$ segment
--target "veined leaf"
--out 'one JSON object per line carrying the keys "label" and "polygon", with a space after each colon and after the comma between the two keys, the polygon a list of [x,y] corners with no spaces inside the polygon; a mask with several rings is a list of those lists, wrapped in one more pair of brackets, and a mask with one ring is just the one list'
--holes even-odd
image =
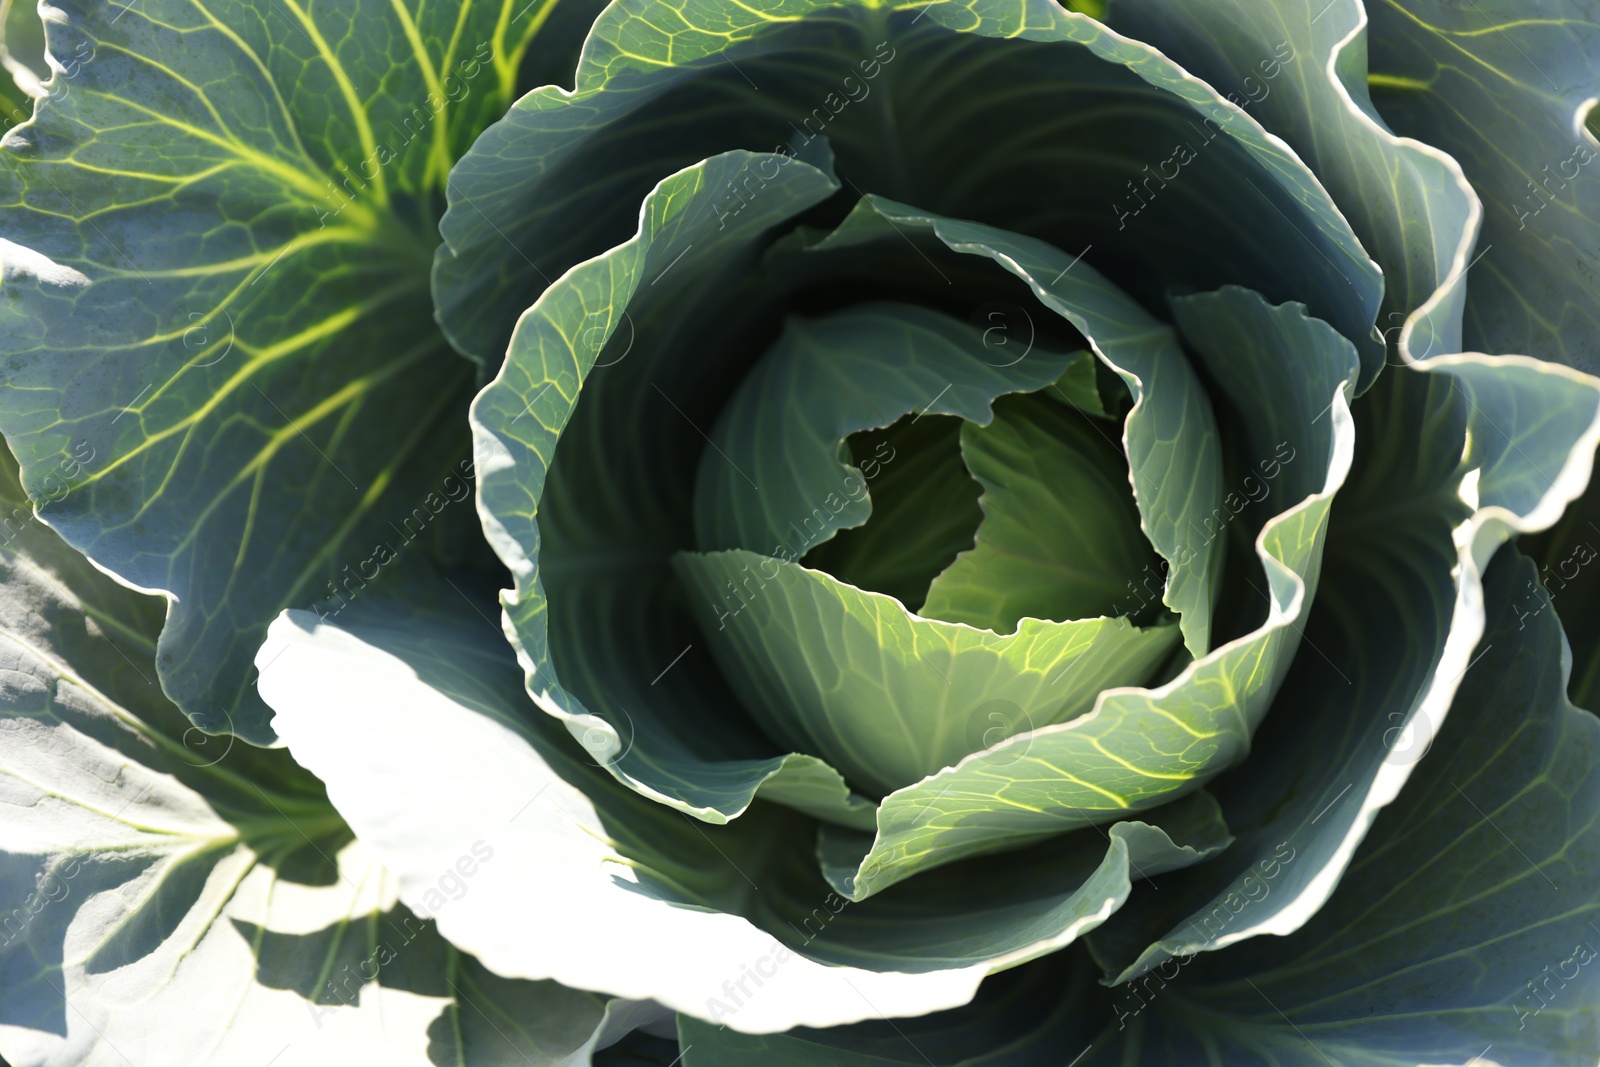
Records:
{"label": "veined leaf", "polygon": [[274,1059],[300,1064],[350,1064],[380,1054],[386,1064],[551,1064],[587,1054],[613,1028],[645,1017],[637,1007],[546,983],[516,982],[495,976],[442,941],[424,916],[451,905],[473,883],[461,872],[494,862],[494,845],[479,840],[435,873],[435,895],[412,912],[396,904],[397,880],[356,843],[315,779],[282,752],[201,734],[161,695],[153,671],[161,603],[117,585],[31,517],[7,456],[0,494],[9,516],[0,557],[0,660],[5,680],[0,706],[0,1052],[12,1067],[230,1065]]}
{"label": "veined leaf", "polygon": [[[1600,372],[1600,315],[1595,310],[1600,291],[1600,146],[1586,125],[1600,90],[1600,74],[1593,59],[1600,48],[1600,25],[1591,6],[1576,0],[1559,0],[1533,8],[1498,0],[1446,5],[1399,0],[1376,0],[1368,6],[1373,25],[1370,82],[1378,109],[1397,132],[1449,153],[1466,174],[1482,203],[1482,242],[1470,265],[1470,300],[1466,301],[1463,342],[1469,350],[1518,354],[1560,362],[1591,374]],[[1414,340],[1419,358],[1430,351]]]}
{"label": "veined leaf", "polygon": [[[860,590],[820,572],[755,553],[736,551],[677,554],[672,564],[689,590],[688,606],[743,706],[768,734],[799,751],[822,756],[859,790],[880,796],[904,789],[1012,737],[1083,716],[1106,688],[1143,682],[1171,652],[1178,636],[1171,624],[1139,629],[1124,618],[1097,618],[1066,622],[1026,619],[1009,635],[914,615],[889,595]],[[1015,821],[1028,822],[1035,835],[1073,828],[1059,804],[1054,811],[997,816],[987,835],[969,841],[969,852],[1004,847],[1008,836],[999,828]],[[971,798],[985,809],[995,807],[994,792]],[[1028,756],[1025,748],[999,765],[1009,767]],[[1051,769],[1058,786],[1064,772]]]}
{"label": "veined leaf", "polygon": [[[1358,0],[1311,4],[1290,0],[1197,0],[1179,5],[1153,0],[1113,0],[1107,17],[1112,28],[1155,46],[1262,121],[1303,158],[1326,187],[1366,249],[1383,268],[1385,281],[1380,333],[1392,347],[1404,341],[1419,358],[1460,351],[1466,270],[1483,213],[1457,162],[1429,136],[1416,141],[1392,134],[1370,99],[1368,77],[1369,28],[1366,7]],[[1361,388],[1370,386],[1376,367],[1367,367]],[[1382,4],[1369,5],[1380,20]],[[1380,33],[1377,47],[1387,49]]]}
{"label": "veined leaf", "polygon": [[[58,68],[32,121],[7,133],[0,202],[6,215],[4,341],[8,387],[0,396],[0,427],[20,460],[24,485],[65,539],[129,584],[167,596],[171,610],[156,662],[164,689],[203,728],[267,742],[266,710],[250,687],[251,659],[271,618],[285,605],[307,606],[372,579],[390,560],[373,546],[418,536],[405,522],[421,507],[428,526],[468,443],[453,424],[467,401],[472,369],[453,355],[432,322],[427,290],[437,214],[450,164],[509,102],[517,65],[545,13],[538,4],[362,4],[147,1],[129,5],[67,0],[51,6],[50,47]],[[85,448],[90,455],[65,494],[46,490],[63,457]]]}

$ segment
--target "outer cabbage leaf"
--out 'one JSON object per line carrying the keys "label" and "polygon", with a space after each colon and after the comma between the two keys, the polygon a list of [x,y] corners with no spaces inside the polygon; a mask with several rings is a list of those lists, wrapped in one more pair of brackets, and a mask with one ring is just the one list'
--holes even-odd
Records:
{"label": "outer cabbage leaf", "polygon": [[1429,138],[1413,140],[1392,134],[1368,97],[1368,16],[1359,0],[1309,4],[1294,0],[1197,0],[1179,5],[1158,0],[1112,0],[1107,19],[1114,29],[1152,44],[1249,111],[1300,155],[1330,192],[1364,246],[1384,269],[1385,285],[1381,334],[1392,347],[1403,337],[1420,357],[1460,351],[1465,274],[1482,211],[1458,164]]}
{"label": "outer cabbage leaf", "polygon": [[1600,552],[1600,486],[1592,480],[1581,498],[1569,506],[1558,523],[1540,534],[1518,539],[1518,546],[1539,568],[1538,580],[1525,584],[1517,611],[1525,619],[1550,611],[1556,612],[1574,655],[1574,666],[1568,694],[1575,705],[1592,710],[1600,706],[1600,583],[1600,569],[1591,566]]}
{"label": "outer cabbage leaf", "polygon": [[1463,329],[1465,347],[1492,353],[1516,353],[1560,362],[1592,374],[1600,368],[1600,147],[1588,123],[1600,89],[1600,16],[1583,0],[1557,0],[1534,7],[1494,0],[1449,5],[1401,0],[1375,0],[1369,6],[1373,25],[1370,79],[1378,108],[1396,131],[1451,154],[1482,199],[1482,244],[1471,266]]}
{"label": "outer cabbage leaf", "polygon": [[[397,880],[356,843],[313,777],[281,752],[200,734],[160,693],[153,673],[160,602],[118,586],[33,518],[11,467],[0,488],[8,515],[0,558],[0,1037],[0,1052],[13,1067],[261,1063],[348,1064],[380,1054],[386,1064],[583,1063],[597,1043],[649,1016],[637,1007],[546,983],[515,982],[493,975],[440,939],[433,926],[396,903]],[[487,855],[482,842],[465,860],[473,867]],[[466,886],[453,866],[434,873]]]}
{"label": "outer cabbage leaf", "polygon": [[[171,611],[157,663],[163,687],[198,725],[266,742],[266,710],[250,685],[251,659],[270,620],[283,605],[307,606],[352,581],[362,586],[390,561],[372,546],[436,534],[446,480],[468,449],[454,423],[472,376],[434,327],[426,293],[437,208],[451,163],[509,102],[517,65],[545,14],[540,5],[513,2],[432,5],[160,0],[124,5],[67,0],[48,8],[53,75],[33,120],[7,133],[0,201],[6,216],[4,342],[9,386],[0,396],[0,427],[20,460],[25,486],[66,540],[130,585],[166,595]],[[63,456],[85,449],[91,456],[63,494],[48,489]]]}

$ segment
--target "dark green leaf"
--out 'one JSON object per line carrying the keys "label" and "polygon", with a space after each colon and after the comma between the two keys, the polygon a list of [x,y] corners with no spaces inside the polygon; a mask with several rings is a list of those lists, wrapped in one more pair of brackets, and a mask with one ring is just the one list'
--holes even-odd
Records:
{"label": "dark green leaf", "polygon": [[[266,709],[250,686],[251,659],[271,618],[285,605],[307,606],[364,587],[468,489],[458,466],[468,455],[460,420],[473,374],[434,327],[427,285],[446,173],[455,159],[509,102],[517,65],[543,13],[533,3],[312,5],[146,0],[133,4],[70,0],[51,5],[50,48],[58,67],[35,119],[6,136],[0,199],[6,217],[4,339],[8,388],[0,396],[0,426],[21,462],[24,485],[66,540],[128,583],[167,596],[171,606],[157,661],[163,687],[199,726],[267,742]],[[83,448],[89,456],[64,494],[46,489],[62,458]]]}

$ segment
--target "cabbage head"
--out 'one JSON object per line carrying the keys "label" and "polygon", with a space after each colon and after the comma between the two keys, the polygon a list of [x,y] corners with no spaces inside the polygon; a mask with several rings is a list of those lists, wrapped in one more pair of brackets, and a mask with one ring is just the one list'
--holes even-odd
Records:
{"label": "cabbage head", "polygon": [[0,176],[0,587],[0,1056],[13,1067],[314,1064],[1055,1067],[1597,1067],[1600,1041],[1600,490],[1590,486],[1600,420],[1600,8],[1580,0],[678,0],[46,0],[1,8],[9,109]]}

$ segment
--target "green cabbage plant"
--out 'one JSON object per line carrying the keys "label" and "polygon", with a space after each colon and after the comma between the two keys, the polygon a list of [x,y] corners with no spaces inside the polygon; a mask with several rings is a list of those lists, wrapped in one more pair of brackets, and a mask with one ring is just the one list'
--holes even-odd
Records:
{"label": "green cabbage plant", "polygon": [[45,0],[0,9],[22,120],[7,123],[0,180],[0,433],[0,1041],[12,1067],[278,1064],[1382,1067],[1600,1065],[1600,490],[1588,487],[1600,430],[1600,11],[1588,0],[889,0],[361,0]]}

